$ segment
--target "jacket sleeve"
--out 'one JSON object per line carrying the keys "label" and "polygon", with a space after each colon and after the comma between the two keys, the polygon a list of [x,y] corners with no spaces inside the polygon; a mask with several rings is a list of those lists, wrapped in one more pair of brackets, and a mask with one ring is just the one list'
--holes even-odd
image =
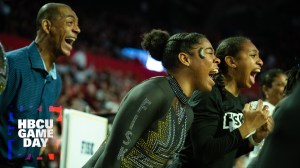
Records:
{"label": "jacket sleeve", "polygon": [[250,143],[248,138],[246,139],[244,139],[242,144],[241,145],[238,149],[238,150],[236,154],[236,158],[242,155],[246,154],[250,152],[254,149],[254,146],[250,147],[249,145]]}
{"label": "jacket sleeve", "polygon": [[[14,61],[8,57],[7,58],[9,67],[8,68],[7,82],[6,87],[2,94],[0,94],[0,114],[2,117],[2,114],[1,113],[6,112],[8,111],[8,107],[16,96],[18,89],[19,91],[19,87],[21,80],[21,76],[17,69],[14,66]],[[8,115],[7,113],[6,115]]]}
{"label": "jacket sleeve", "polygon": [[[123,158],[131,149],[136,143],[140,137],[150,126],[156,119],[163,106],[166,106],[164,95],[162,90],[156,88],[158,87],[151,84],[147,85],[138,86],[132,89],[123,100],[120,106],[114,121],[112,128],[111,133],[105,145],[100,147],[96,153],[97,157],[93,156],[91,160],[84,167],[98,167],[113,168],[120,167],[121,162]],[[95,164],[94,166],[90,166],[89,164]]]}

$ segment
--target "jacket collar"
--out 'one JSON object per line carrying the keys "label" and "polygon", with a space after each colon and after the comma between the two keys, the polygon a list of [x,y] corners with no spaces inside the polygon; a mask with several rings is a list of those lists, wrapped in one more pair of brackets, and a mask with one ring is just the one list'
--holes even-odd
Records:
{"label": "jacket collar", "polygon": [[174,93],[179,100],[185,105],[187,104],[189,98],[186,96],[178,83],[174,77],[170,75],[168,75],[167,78],[170,85]]}
{"label": "jacket collar", "polygon": [[55,79],[57,78],[56,73],[55,63],[53,63],[53,67],[49,72],[49,74],[46,70],[45,64],[35,42],[33,41],[28,47],[29,58],[31,63],[31,67],[34,69],[38,69],[43,71],[50,75],[53,78],[51,79]]}

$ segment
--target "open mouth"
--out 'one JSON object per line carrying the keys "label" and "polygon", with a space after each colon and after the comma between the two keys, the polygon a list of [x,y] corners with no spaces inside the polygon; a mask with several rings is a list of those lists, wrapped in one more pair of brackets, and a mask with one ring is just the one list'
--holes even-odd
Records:
{"label": "open mouth", "polygon": [[66,43],[72,46],[76,39],[77,38],[71,37],[69,37],[65,39]]}
{"label": "open mouth", "polygon": [[211,78],[213,80],[216,74],[219,72],[218,69],[215,69],[209,72],[210,79]]}
{"label": "open mouth", "polygon": [[256,69],[252,71],[250,75],[255,78],[255,77],[259,72],[260,74],[261,69]]}
{"label": "open mouth", "polygon": [[255,83],[255,78],[257,74],[262,70],[258,68],[254,70],[250,73],[250,79],[253,84]]}

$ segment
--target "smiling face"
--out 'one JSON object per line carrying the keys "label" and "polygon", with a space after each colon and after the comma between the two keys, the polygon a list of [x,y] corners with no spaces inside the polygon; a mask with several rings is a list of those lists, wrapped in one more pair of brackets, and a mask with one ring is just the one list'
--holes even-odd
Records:
{"label": "smiling face", "polygon": [[263,91],[265,95],[267,100],[274,105],[276,105],[284,96],[284,91],[285,87],[287,84],[287,77],[284,73],[280,73],[282,74],[279,74],[274,78],[272,82],[271,87],[264,86],[263,89]]}
{"label": "smiling face", "polygon": [[241,88],[250,88],[255,82],[255,78],[256,76],[261,70],[263,63],[259,55],[259,52],[255,45],[249,40],[247,40],[242,44],[241,49],[238,53],[237,57],[234,57],[233,61],[235,66],[233,71],[234,73],[233,77],[234,77],[238,87]]}
{"label": "smiling face", "polygon": [[55,52],[57,56],[61,55],[68,56],[71,54],[72,46],[77,37],[80,32],[80,29],[78,25],[78,18],[74,11],[69,7],[67,6],[60,6],[59,9],[59,13],[55,18],[50,21],[51,22],[50,35],[51,41],[53,44],[53,50],[57,52]]}
{"label": "smiling face", "polygon": [[202,91],[211,91],[212,87],[215,83],[212,78],[214,74],[218,73],[218,64],[220,63],[220,59],[215,56],[213,47],[212,46],[210,42],[205,38],[206,39],[201,39],[201,43],[194,46],[192,50],[190,51],[193,56],[192,59],[191,65],[192,73],[194,81],[194,84],[196,88]]}

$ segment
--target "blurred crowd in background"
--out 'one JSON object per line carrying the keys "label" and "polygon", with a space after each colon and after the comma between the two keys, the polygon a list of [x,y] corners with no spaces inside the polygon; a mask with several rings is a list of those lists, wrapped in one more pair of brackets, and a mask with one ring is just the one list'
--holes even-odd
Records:
{"label": "blurred crowd in background", "polygon": [[[142,34],[154,28],[164,29],[172,33],[193,31],[205,34],[215,47],[224,38],[235,35],[243,35],[252,39],[260,51],[260,55],[264,63],[262,72],[275,68],[279,68],[285,71],[300,63],[298,51],[300,35],[300,13],[295,1],[287,0],[246,0],[242,1],[236,0],[150,0],[142,0],[120,1],[114,0],[97,2],[88,0],[72,0],[59,1],[70,5],[78,15],[81,32],[76,42],[72,58],[66,59],[57,65],[63,80],[63,87],[61,95],[57,104],[65,108],[70,108],[96,114],[114,114],[125,94],[134,86],[149,76],[142,78],[134,72],[127,71],[125,72],[119,69],[102,69],[92,64],[87,64],[83,53],[91,53],[99,57],[105,57],[117,60],[134,61],[124,57],[121,52],[122,48],[129,47],[141,49],[140,43]],[[41,0],[37,1],[21,0],[0,0],[0,36],[11,36],[30,41],[34,39],[36,31],[35,24],[36,13],[41,6],[48,1]],[[259,89],[259,80],[256,85],[242,93],[246,100],[252,100],[260,98]],[[17,48],[3,43],[7,51]]]}
{"label": "blurred crowd in background", "polygon": [[[93,1],[85,0],[86,1],[61,1],[70,5],[78,14],[81,33],[75,44],[75,50],[92,53],[99,56],[132,61],[122,56],[121,49],[127,47],[140,48],[141,34],[153,28],[165,29],[172,33],[188,31],[195,31],[205,34],[215,47],[221,39],[234,35],[243,35],[251,38],[260,50],[260,55],[264,62],[263,71],[272,68],[279,68],[287,70],[298,63],[297,42],[299,38],[300,16],[294,2],[283,0],[262,1],[254,0],[247,0],[243,1],[231,0],[226,1],[216,0],[205,1],[201,0],[168,0],[162,1],[158,0],[106,1],[98,2],[102,5],[95,5]],[[120,101],[126,92],[133,86],[141,82],[134,74],[111,70],[98,71],[96,67],[88,67],[79,59],[74,59],[58,66],[64,81],[64,85],[61,97],[58,103],[66,107],[99,113],[115,112]],[[32,40],[35,36],[35,20],[37,11],[46,1],[12,0],[0,0],[0,33],[25,38]],[[252,92],[244,92],[245,97],[251,100],[259,97],[257,85],[252,88]],[[14,49],[4,45],[7,51]]]}

